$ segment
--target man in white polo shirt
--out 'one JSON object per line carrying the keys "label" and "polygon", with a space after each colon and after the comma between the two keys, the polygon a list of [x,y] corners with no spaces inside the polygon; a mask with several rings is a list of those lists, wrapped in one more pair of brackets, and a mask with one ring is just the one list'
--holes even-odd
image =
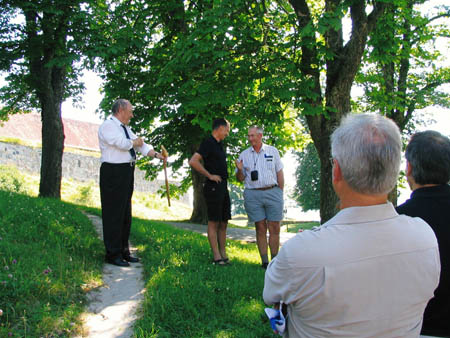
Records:
{"label": "man in white polo shirt", "polygon": [[[262,142],[263,130],[261,127],[253,126],[248,129],[248,140],[251,145],[248,149],[244,150],[236,161],[236,165],[237,169],[236,176],[239,181],[244,181],[244,205],[250,221],[255,223],[257,244],[262,262],[262,266],[265,270],[269,262],[268,257],[268,248],[270,246],[271,260],[277,255],[279,248],[279,242],[280,224],[283,217],[283,197],[284,181],[283,166],[277,149]],[[269,241],[267,241],[267,230],[269,230]]]}

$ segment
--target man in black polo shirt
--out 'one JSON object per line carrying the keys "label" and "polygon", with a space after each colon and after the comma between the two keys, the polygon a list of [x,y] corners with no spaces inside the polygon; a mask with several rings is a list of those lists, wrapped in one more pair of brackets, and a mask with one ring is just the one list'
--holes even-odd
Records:
{"label": "man in black polo shirt", "polygon": [[[204,187],[204,194],[207,206],[208,220],[208,238],[213,255],[213,263],[219,265],[224,265],[228,264],[228,258],[226,254],[226,232],[228,220],[231,219],[231,212],[230,199],[227,187],[227,180],[228,176],[226,160],[226,154],[223,147],[222,141],[228,136],[230,128],[229,122],[224,117],[213,121],[212,129],[213,127],[212,135],[202,142],[198,151],[192,157],[189,162],[190,166],[207,178]],[[201,159],[204,163],[202,166]]]}
{"label": "man in black polo shirt", "polygon": [[421,218],[429,224],[434,231],[438,241],[440,255],[441,269],[440,282],[438,287],[435,291],[435,296],[429,302],[425,310],[421,334],[429,336],[450,337],[450,213],[450,187],[448,183],[450,179],[450,139],[435,131],[431,130],[417,133],[413,135],[406,149],[405,157],[407,161],[406,170],[406,177],[412,192],[410,199],[396,208],[398,213]]}

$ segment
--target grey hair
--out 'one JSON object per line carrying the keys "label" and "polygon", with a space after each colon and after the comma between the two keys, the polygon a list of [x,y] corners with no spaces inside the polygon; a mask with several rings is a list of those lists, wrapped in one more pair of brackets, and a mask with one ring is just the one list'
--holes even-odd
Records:
{"label": "grey hair", "polygon": [[339,127],[335,130],[331,136],[331,147],[332,157],[338,161],[344,179],[347,183],[354,191],[365,194],[385,194],[391,191],[394,187],[397,181],[400,167],[402,143],[399,129],[393,121],[380,115],[374,114],[349,114],[342,121]]}
{"label": "grey hair", "polygon": [[430,131],[419,132],[413,135],[406,149],[405,156],[411,166],[412,176],[417,184],[425,185],[426,184],[447,184],[450,179],[450,139],[436,131],[428,130]]}
{"label": "grey hair", "polygon": [[130,102],[128,100],[124,99],[117,99],[114,103],[112,107],[112,111],[115,116],[119,111],[119,109],[125,109]]}
{"label": "grey hair", "polygon": [[264,131],[263,127],[257,126],[258,125],[253,125],[249,127],[249,131],[251,129],[256,129],[257,131],[257,133],[262,134],[264,133]]}

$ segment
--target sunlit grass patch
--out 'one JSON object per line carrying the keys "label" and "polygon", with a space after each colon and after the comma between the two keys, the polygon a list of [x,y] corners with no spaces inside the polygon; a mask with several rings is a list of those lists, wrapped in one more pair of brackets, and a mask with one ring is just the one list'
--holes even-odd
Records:
{"label": "sunlit grass patch", "polygon": [[231,266],[217,266],[212,264],[212,258],[207,238],[199,234],[185,231],[162,224],[134,218],[132,240],[138,245],[143,263],[147,289],[141,312],[141,317],[136,324],[135,333],[137,337],[267,337],[272,336],[270,327],[264,319],[262,293],[264,278],[264,270],[260,268],[258,251],[255,244],[243,244],[233,241],[228,241],[227,250],[231,262]]}

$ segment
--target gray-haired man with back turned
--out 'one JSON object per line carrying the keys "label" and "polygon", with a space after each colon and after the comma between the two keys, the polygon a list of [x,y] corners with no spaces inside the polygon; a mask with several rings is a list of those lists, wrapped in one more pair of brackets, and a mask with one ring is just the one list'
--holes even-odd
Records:
{"label": "gray-haired man with back turned", "polygon": [[340,202],[338,214],[317,229],[300,233],[283,245],[276,259],[270,263],[266,272],[263,296],[267,304],[287,303],[288,318],[286,335],[292,337],[418,337],[421,329],[423,312],[439,281],[440,264],[437,241],[432,229],[423,220],[398,214],[386,197],[397,181],[401,156],[401,138],[397,126],[390,120],[378,114],[348,115],[331,136],[331,149],[333,160],[332,183]]}

